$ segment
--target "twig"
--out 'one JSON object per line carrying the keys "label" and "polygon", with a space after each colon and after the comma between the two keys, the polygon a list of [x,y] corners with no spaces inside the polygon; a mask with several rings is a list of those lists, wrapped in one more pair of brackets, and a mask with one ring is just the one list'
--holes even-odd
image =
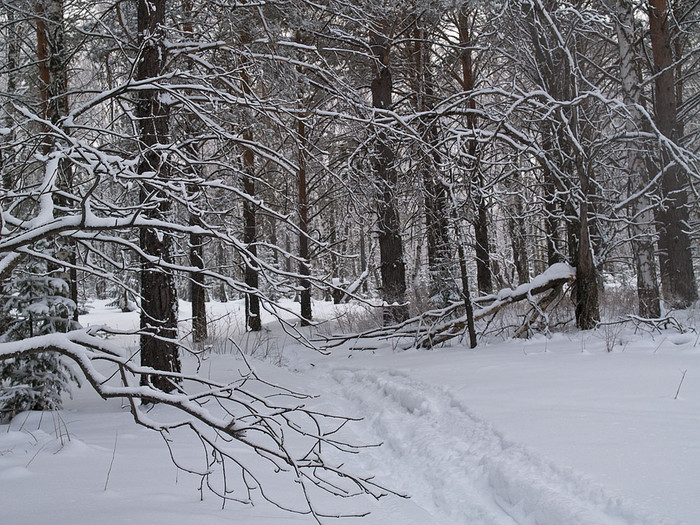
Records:
{"label": "twig", "polygon": [[687,369],[683,371],[682,376],[675,395],[674,399],[678,399],[678,396],[685,377],[687,372]]}
{"label": "twig", "polygon": [[118,429],[116,429],[115,432],[115,437],[113,451],[110,463],[106,477],[106,479],[104,487],[104,491],[107,491],[109,481],[111,472],[115,458],[117,445],[118,435]]}

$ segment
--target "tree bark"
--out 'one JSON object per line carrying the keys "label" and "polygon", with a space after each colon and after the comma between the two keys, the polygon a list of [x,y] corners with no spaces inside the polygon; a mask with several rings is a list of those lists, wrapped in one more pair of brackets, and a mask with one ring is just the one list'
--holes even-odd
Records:
{"label": "tree bark", "polygon": [[456,230],[457,248],[459,263],[462,291],[461,289],[461,293],[465,309],[467,331],[470,343],[470,348],[476,348],[477,344],[477,336],[476,332],[473,306],[469,284],[466,259],[462,236],[460,232],[459,224],[456,219],[456,210],[453,215]]}
{"label": "tree bark", "polygon": [[[689,217],[687,189],[688,184],[687,175],[679,166],[673,163],[667,149],[662,147],[660,156],[661,168],[664,172],[661,184],[662,202],[657,211],[657,218],[660,230],[659,241],[659,254],[661,281],[664,299],[671,308],[686,308],[698,299],[697,285],[693,269],[690,238],[687,232]],[[663,135],[672,141],[679,139],[674,60],[671,45],[672,28],[670,10],[666,0],[649,0],[648,14],[655,78],[654,106],[656,126]]]}
{"label": "tree bark", "polygon": [[[160,267],[157,261],[168,263],[172,261],[172,240],[170,236],[153,228],[141,228],[140,233],[140,247],[151,259],[143,262],[141,272],[141,307],[140,324],[142,333],[140,338],[141,364],[159,370],[179,373],[181,368],[176,341],[177,336],[178,300],[173,271]],[[140,196],[141,202],[150,204],[143,213],[151,219],[164,219],[171,213],[170,200],[163,195],[157,184],[169,180],[169,170],[158,147],[169,142],[169,107],[159,97],[159,89],[151,87],[139,91],[136,106],[141,152],[141,159],[137,170],[145,179]],[[136,70],[136,80],[144,80],[162,75],[166,57],[166,49],[163,43],[166,0],[139,0],[137,9],[138,39],[140,54]],[[168,393],[176,388],[177,381],[161,375],[155,374],[141,378],[143,384],[149,384]]]}
{"label": "tree bark", "polygon": [[514,264],[518,278],[518,284],[523,284],[530,281],[529,261],[526,243],[525,218],[523,203],[523,198],[518,192],[518,188],[521,187],[520,174],[511,176],[516,180],[511,180],[508,184],[508,208],[510,212],[507,223],[510,238]]}

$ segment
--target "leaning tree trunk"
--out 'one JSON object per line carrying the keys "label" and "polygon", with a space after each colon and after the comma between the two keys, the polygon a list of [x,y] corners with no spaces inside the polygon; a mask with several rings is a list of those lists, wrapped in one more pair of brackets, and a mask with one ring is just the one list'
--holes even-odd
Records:
{"label": "leaning tree trunk", "polygon": [[[401,234],[401,227],[396,198],[396,189],[398,178],[394,164],[395,160],[389,137],[385,129],[380,127],[376,132],[372,164],[378,195],[377,206],[378,222],[377,226],[380,251],[380,264],[382,284],[382,297],[385,304],[383,321],[388,325],[400,322],[408,318],[408,309],[405,303],[406,281],[406,273]],[[374,76],[371,82],[371,88],[373,107],[383,111],[392,107],[392,77],[390,63],[389,42],[387,36],[378,29],[372,28],[370,35],[370,44],[374,60]]]}
{"label": "leaning tree trunk", "polygon": [[[150,259],[143,262],[141,272],[141,309],[140,324],[142,333],[140,338],[141,364],[159,370],[179,373],[181,369],[176,340],[177,336],[178,301],[174,275],[172,271],[162,267],[151,261],[162,261],[166,263],[172,262],[172,238],[152,228],[141,228],[140,233],[140,247]],[[161,187],[169,179],[169,171],[159,147],[169,141],[169,107],[161,101],[158,89],[150,88],[138,91],[136,106],[141,152],[141,159],[137,170],[146,178],[140,194],[141,203],[155,203],[146,207],[143,213],[151,219],[165,220],[171,212],[169,199],[164,196]],[[138,27],[138,41],[141,52],[136,70],[136,81],[154,78],[162,74],[166,58],[163,29],[166,4],[165,0],[139,0],[137,9]],[[176,388],[176,380],[161,375],[153,374],[142,378],[142,384],[150,384],[159,389],[168,392]]]}
{"label": "leaning tree trunk", "polygon": [[[661,147],[661,168],[664,172],[661,184],[663,201],[656,212],[660,230],[659,241],[659,255],[662,287],[664,298],[671,308],[686,308],[699,298],[693,268],[690,237],[687,232],[689,217],[687,189],[688,182],[687,176],[679,166],[673,163],[666,147]],[[676,99],[674,60],[671,47],[671,12],[666,0],[650,0],[648,12],[650,33],[655,76],[655,88],[654,105],[656,125],[660,132],[671,141],[677,140],[679,136]]]}

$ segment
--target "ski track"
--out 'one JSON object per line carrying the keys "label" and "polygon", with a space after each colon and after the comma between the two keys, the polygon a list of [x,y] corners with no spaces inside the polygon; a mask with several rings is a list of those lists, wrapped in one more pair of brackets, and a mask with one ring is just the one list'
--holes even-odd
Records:
{"label": "ski track", "polygon": [[395,480],[399,490],[406,491],[414,501],[430,512],[436,519],[436,523],[467,524],[538,525],[671,524],[677,522],[642,515],[619,499],[606,495],[603,489],[569,469],[559,467],[517,444],[508,442],[486,422],[473,415],[445,390],[417,381],[402,373],[388,370],[334,370],[332,378],[341,385],[343,395],[355,405],[370,426],[370,430],[383,445],[377,453],[386,455],[400,478]]}

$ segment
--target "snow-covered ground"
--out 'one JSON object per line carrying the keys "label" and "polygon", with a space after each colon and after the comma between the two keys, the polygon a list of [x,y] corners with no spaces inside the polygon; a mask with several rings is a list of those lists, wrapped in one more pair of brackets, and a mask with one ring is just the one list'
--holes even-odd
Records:
{"label": "snow-covered ground", "polygon": [[[411,498],[390,495],[380,500],[318,501],[323,510],[339,512],[371,511],[365,519],[333,519],[328,522],[393,525],[416,524],[621,524],[700,523],[700,356],[698,333],[650,332],[611,329],[485,344],[472,351],[458,345],[431,351],[401,350],[389,341],[344,345],[325,357],[296,343],[268,318],[268,330],[259,336],[242,336],[241,302],[209,305],[218,340],[200,371],[222,381],[237,370],[241,361],[223,341],[236,336],[260,375],[274,382],[320,396],[311,402],[320,409],[365,418],[345,429],[345,437],[368,444],[384,443],[343,459],[351,470],[374,473],[378,482]],[[23,414],[0,428],[0,524],[140,524],[243,523],[249,525],[310,524],[311,517],[287,514],[267,503],[245,506],[229,503],[222,511],[219,499],[199,488],[199,478],[176,470],[161,437],[135,425],[121,400],[103,401],[85,385],[59,414]],[[81,319],[82,324],[106,324],[126,330],[138,324],[137,313],[125,314],[96,302],[93,311]],[[316,317],[330,319],[346,311],[321,302],[314,304]],[[178,453],[182,461],[198,460],[199,448],[183,446]],[[695,324],[697,312],[684,312],[686,327]],[[332,321],[307,331],[334,331]],[[275,477],[266,484],[284,491]],[[187,318],[189,305],[182,302],[181,317]],[[185,357],[185,367],[194,367],[194,358]],[[376,346],[376,350],[354,350],[350,347]]]}

